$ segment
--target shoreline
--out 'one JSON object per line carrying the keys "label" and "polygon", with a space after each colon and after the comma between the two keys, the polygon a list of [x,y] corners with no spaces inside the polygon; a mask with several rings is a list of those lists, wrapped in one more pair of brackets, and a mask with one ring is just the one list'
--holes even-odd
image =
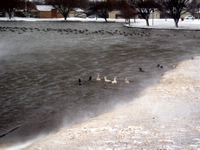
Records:
{"label": "shoreline", "polygon": [[32,150],[39,149],[43,150],[64,149],[69,149],[74,150],[81,149],[110,149],[114,148],[119,149],[137,149],[141,148],[150,149],[193,149],[200,148],[200,112],[199,108],[200,104],[200,95],[198,94],[200,91],[200,77],[198,76],[200,68],[200,57],[194,57],[193,60],[189,60],[181,62],[173,69],[164,73],[159,82],[155,85],[142,92],[140,97],[133,100],[132,102],[113,111],[88,120],[81,123],[64,128],[55,133],[40,139],[23,150]]}
{"label": "shoreline", "polygon": [[131,24],[130,26],[125,24],[125,19],[108,19],[108,22],[104,22],[106,21],[102,18],[98,18],[97,21],[94,17],[94,19],[86,18],[69,18],[66,20],[65,20],[62,18],[25,18],[15,17],[11,19],[10,19],[6,17],[0,17],[0,22],[64,22],[69,23],[67,22],[89,23],[124,23],[123,27],[132,28],[147,29],[166,30],[181,30],[196,31],[200,31],[200,20],[189,20],[179,21],[179,28],[175,27],[173,19],[166,19],[168,20],[162,19],[154,19],[154,21],[151,19],[149,19],[149,26],[146,26],[146,23],[144,19],[136,19],[136,22],[134,22],[134,19],[131,19]]}
{"label": "shoreline", "polygon": [[182,31],[200,31],[200,29],[194,29],[180,28],[158,28],[144,27],[137,27],[124,25],[124,27],[129,28],[134,28],[132,29],[136,28],[134,29],[140,29],[153,30],[169,30]]}

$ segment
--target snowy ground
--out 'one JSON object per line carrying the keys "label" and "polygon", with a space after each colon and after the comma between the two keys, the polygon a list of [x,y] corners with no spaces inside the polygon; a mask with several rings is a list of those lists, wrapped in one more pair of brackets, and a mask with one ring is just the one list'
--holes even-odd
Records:
{"label": "snowy ground", "polygon": [[133,21],[132,20],[131,27],[148,28],[165,29],[179,29],[200,30],[200,20],[194,19],[196,20],[187,20],[181,21],[180,19],[179,24],[179,28],[175,27],[175,24],[173,19],[153,19],[155,20],[149,19],[149,21],[150,27],[146,26],[146,23],[144,19],[138,19],[137,21],[136,19],[136,23],[132,23],[135,21]]}
{"label": "snowy ground", "polygon": [[[14,17],[10,19],[6,17],[0,17],[0,21],[65,21],[64,18],[28,18]],[[83,18],[71,17],[66,19],[68,20],[66,21],[73,21],[88,22],[105,22],[105,19],[101,18],[95,19],[97,18]],[[125,20],[123,19],[108,19],[109,22],[125,22]]]}
{"label": "snowy ground", "polygon": [[[172,19],[149,19],[149,21],[150,27],[146,26],[146,23],[144,19],[136,19],[136,20],[135,24],[133,19],[131,19],[131,25],[130,27],[148,28],[152,28],[169,29],[187,29],[196,30],[200,30],[200,20],[194,19],[196,20],[190,20],[179,21],[179,27],[177,28],[175,27],[174,20]],[[64,19],[63,18],[53,19],[49,18],[45,19],[37,18],[22,18],[16,17],[11,19],[11,20],[5,17],[0,17],[0,21],[64,21]],[[102,18],[94,19],[96,18],[90,19],[92,18],[67,18],[67,21],[72,21],[89,22],[104,22],[106,21]],[[125,20],[123,19],[108,19],[108,22],[125,22]],[[128,24],[127,26],[129,27]]]}
{"label": "snowy ground", "polygon": [[127,149],[171,149],[188,149],[193,150],[200,149],[200,108],[199,110],[200,102],[200,79],[199,75],[200,65],[200,57],[194,57],[196,58],[181,63],[172,70],[165,73],[157,85],[146,90],[142,93],[139,98],[135,99],[129,104],[121,108],[111,112],[70,127],[65,128],[52,135],[38,141],[24,150],[51,150],[55,149],[64,150],[68,149],[73,150],[96,149],[114,149],[118,150]]}

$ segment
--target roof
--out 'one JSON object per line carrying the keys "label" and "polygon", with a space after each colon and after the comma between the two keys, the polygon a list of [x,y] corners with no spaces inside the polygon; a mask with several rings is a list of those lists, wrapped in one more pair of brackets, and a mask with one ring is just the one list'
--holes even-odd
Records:
{"label": "roof", "polygon": [[103,1],[101,0],[90,0],[88,1],[94,2],[99,1]]}
{"label": "roof", "polygon": [[79,8],[74,8],[74,11],[79,12],[84,12],[84,10]]}
{"label": "roof", "polygon": [[53,6],[49,5],[36,5],[36,9],[39,11],[51,11],[53,8]]}

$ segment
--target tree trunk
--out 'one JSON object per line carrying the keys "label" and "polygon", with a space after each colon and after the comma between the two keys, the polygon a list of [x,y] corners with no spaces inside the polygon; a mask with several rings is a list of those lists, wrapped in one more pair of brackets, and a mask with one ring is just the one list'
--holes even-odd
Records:
{"label": "tree trunk", "polygon": [[149,22],[148,18],[144,20],[146,20],[146,25],[149,26]]}
{"label": "tree trunk", "polygon": [[125,19],[125,24],[129,24],[129,19]]}
{"label": "tree trunk", "polygon": [[10,20],[12,17],[12,12],[8,12],[9,18]]}
{"label": "tree trunk", "polygon": [[178,29],[178,25],[179,19],[174,19],[175,23],[175,25]]}
{"label": "tree trunk", "polygon": [[106,23],[108,22],[107,19],[107,17],[104,18]]}
{"label": "tree trunk", "polygon": [[67,19],[67,15],[63,15],[64,17],[65,22]]}
{"label": "tree trunk", "polygon": [[107,19],[108,14],[106,13],[108,13],[106,9],[103,13],[104,16],[103,16],[105,20],[106,24],[108,22]]}
{"label": "tree trunk", "polygon": [[6,12],[8,13],[9,19],[13,18],[12,17],[13,12],[14,12],[12,8],[8,8]]}

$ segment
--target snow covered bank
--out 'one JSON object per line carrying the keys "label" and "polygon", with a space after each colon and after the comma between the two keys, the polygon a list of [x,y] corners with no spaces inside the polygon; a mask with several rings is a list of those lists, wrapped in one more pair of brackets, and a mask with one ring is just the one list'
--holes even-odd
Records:
{"label": "snow covered bank", "polygon": [[143,19],[138,19],[137,18],[136,23],[132,23],[135,21],[132,21],[131,25],[125,25],[128,27],[144,28],[163,29],[174,29],[181,30],[179,29],[194,30],[200,30],[200,20],[194,19],[196,20],[187,20],[181,21],[180,19],[179,24],[179,28],[175,27],[175,24],[173,19],[149,19],[149,22],[150,26],[146,26],[146,21]]}
{"label": "snow covered bank", "polygon": [[[200,20],[194,19],[196,20],[189,20],[179,21],[179,27],[177,28],[175,27],[174,20],[172,19],[149,19],[150,26],[146,26],[146,21],[143,19],[136,19],[136,21],[134,24],[134,19],[131,19],[131,25],[124,25],[128,27],[144,28],[148,28],[163,29],[179,29],[200,30]],[[60,22],[61,21],[66,21],[62,18],[41,18],[27,18],[15,17],[11,19],[10,19],[6,17],[0,17],[0,21],[38,21],[51,21],[56,22],[56,21]],[[67,18],[67,21],[82,22],[104,22],[106,21],[102,18],[97,18],[99,19],[93,18],[76,18],[70,17],[72,18]],[[125,23],[125,19],[108,19],[108,22],[118,22]]]}
{"label": "snow covered bank", "polygon": [[[57,22],[61,21],[65,21],[64,18],[26,18],[18,17],[14,17],[10,19],[6,17],[0,17],[0,21],[31,21],[29,22],[34,21],[55,21],[53,22],[59,21]],[[71,17],[66,19],[68,20],[67,21],[83,22],[105,22],[105,19],[101,18],[95,19],[97,18],[83,18]],[[125,22],[125,20],[123,19],[108,19],[108,22]]]}
{"label": "snow covered bank", "polygon": [[164,74],[158,84],[144,91],[139,98],[133,100],[133,102],[114,111],[89,120],[79,124],[69,127],[63,129],[54,134],[47,137],[36,142],[24,150],[52,150],[57,149],[62,150],[71,149],[69,150],[88,149],[156,149],[200,149],[200,108],[199,110],[200,102],[200,78],[199,74],[200,66],[200,57],[196,57],[191,60],[186,61],[181,63],[172,70]]}

